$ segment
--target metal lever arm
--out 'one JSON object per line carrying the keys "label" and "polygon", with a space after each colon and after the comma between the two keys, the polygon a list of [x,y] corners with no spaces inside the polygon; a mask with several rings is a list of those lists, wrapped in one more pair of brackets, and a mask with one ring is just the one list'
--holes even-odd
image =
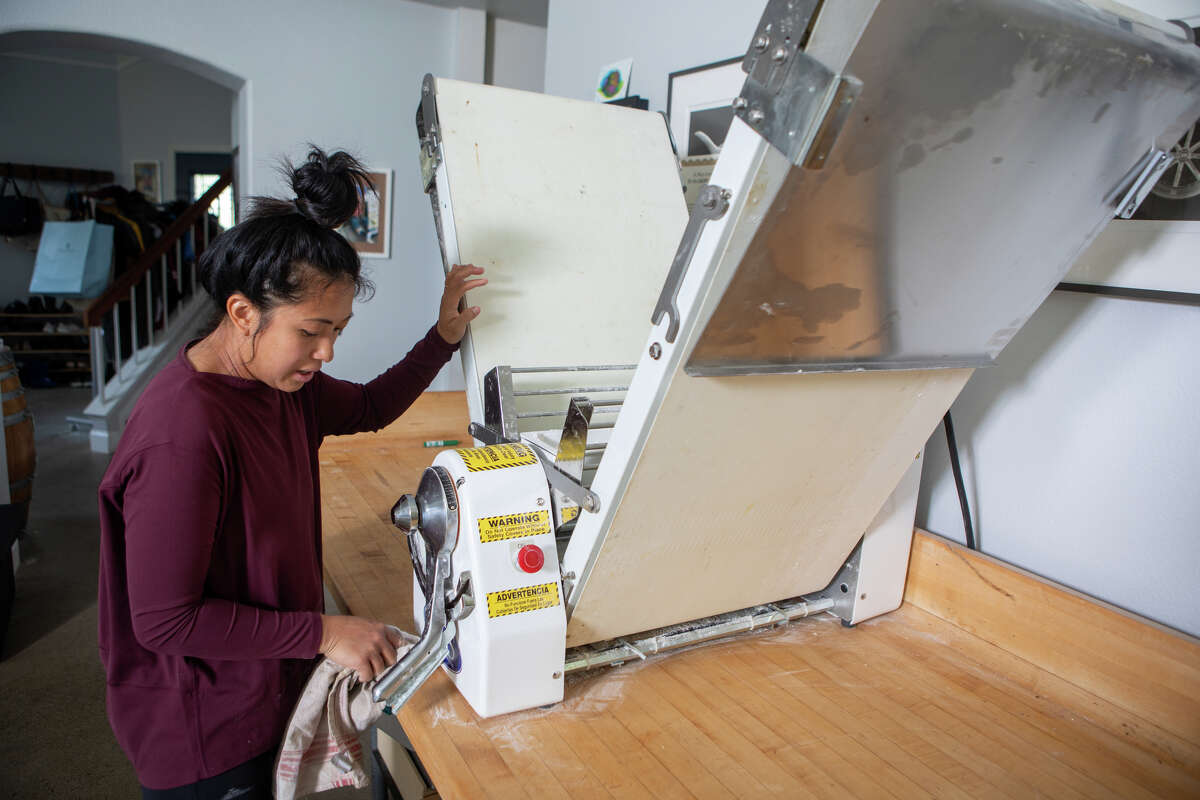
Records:
{"label": "metal lever arm", "polygon": [[456,626],[453,620],[448,620],[445,605],[445,588],[450,572],[450,551],[441,551],[436,558],[431,593],[437,593],[426,603],[426,618],[421,637],[411,650],[399,661],[378,677],[372,690],[372,698],[377,702],[386,701],[388,712],[393,713],[434,673],[445,657],[447,646],[456,634]]}
{"label": "metal lever arm", "polygon": [[412,696],[421,685],[438,670],[445,658],[447,647],[456,635],[456,623],[451,620],[436,638],[435,646],[427,651],[422,650],[415,662],[402,667],[408,660],[408,656],[392,668],[401,668],[403,673],[393,694],[385,699],[385,712],[394,715]]}
{"label": "metal lever arm", "polygon": [[705,224],[709,221],[718,219],[724,215],[729,206],[730,191],[711,184],[702,188],[683,234],[652,316],[652,324],[658,324],[665,314],[670,318],[665,338],[668,343],[673,343],[677,337],[680,325],[680,316],[677,305],[677,297],[683,277],[691,261]]}

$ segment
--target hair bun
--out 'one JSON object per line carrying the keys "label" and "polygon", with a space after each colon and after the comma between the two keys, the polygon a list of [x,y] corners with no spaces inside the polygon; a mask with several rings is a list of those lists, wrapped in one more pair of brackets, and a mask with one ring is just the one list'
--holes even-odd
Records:
{"label": "hair bun", "polygon": [[296,197],[295,204],[298,211],[316,224],[328,228],[339,228],[353,215],[359,204],[361,195],[374,190],[365,168],[356,158],[343,151],[327,154],[317,146],[311,145],[305,162],[297,167],[287,164],[286,170]]}

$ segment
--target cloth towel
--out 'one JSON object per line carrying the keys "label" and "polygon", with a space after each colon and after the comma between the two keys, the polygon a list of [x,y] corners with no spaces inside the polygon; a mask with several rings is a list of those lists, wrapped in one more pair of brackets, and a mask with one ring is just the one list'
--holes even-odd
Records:
{"label": "cloth towel", "polygon": [[[384,702],[377,703],[370,697],[374,682],[363,684],[354,670],[322,657],[310,677],[292,714],[275,764],[274,793],[279,800],[289,800],[339,787],[363,788],[369,781],[369,773],[360,738],[383,714]],[[397,660],[402,659],[417,641],[411,634],[400,632],[404,642],[397,651]]]}

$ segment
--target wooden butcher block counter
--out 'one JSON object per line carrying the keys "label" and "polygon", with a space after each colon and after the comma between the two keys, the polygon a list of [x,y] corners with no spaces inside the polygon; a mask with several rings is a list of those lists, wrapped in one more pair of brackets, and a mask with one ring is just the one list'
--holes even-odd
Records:
{"label": "wooden butcher block counter", "polygon": [[[794,798],[979,797],[1166,798],[1200,797],[1200,641],[1103,605],[933,535],[916,533],[902,609],[849,630],[828,614],[719,642],[568,678],[562,704],[481,720],[440,670],[401,711],[399,720],[443,798],[654,797],[779,797]],[[387,519],[398,495],[412,490],[438,450],[422,447],[423,440],[458,439],[470,446],[463,393],[428,393],[399,421],[380,433],[328,439],[321,452],[326,578],[334,597],[350,612],[414,629],[408,548]]]}

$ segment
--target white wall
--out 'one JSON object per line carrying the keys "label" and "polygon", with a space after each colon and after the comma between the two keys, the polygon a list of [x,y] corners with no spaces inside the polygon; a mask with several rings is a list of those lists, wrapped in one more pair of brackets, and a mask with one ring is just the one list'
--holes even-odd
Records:
{"label": "white wall", "polygon": [[501,19],[489,18],[488,54],[490,59],[487,82],[493,85],[514,89],[538,92],[543,91],[546,62],[547,29],[543,27]]}
{"label": "white wall", "polygon": [[[118,171],[121,159],[117,103],[117,85],[115,65],[89,65],[80,59],[47,60],[0,54],[0,105],[4,119],[0,127],[0,162],[24,163]],[[9,242],[0,240],[0,307],[27,296],[34,263],[36,241],[24,236]],[[60,205],[68,189],[65,184],[44,182],[42,186],[48,201]],[[29,195],[31,189],[25,181],[18,181],[21,191]]]}
{"label": "white wall", "polygon": [[[0,159],[7,161],[112,170],[117,170],[120,158],[120,145],[118,132],[116,66],[87,65],[82,61],[51,60],[0,53],[0,108],[4,109],[4,124],[0,126]],[[37,131],[37,136],[30,136],[29,131]]]}
{"label": "white wall", "polygon": [[[1192,367],[1200,337],[1200,307],[1055,292],[999,357],[997,366],[976,373],[952,408],[970,505],[983,551],[1196,636],[1200,631],[1200,494],[1195,487],[1200,476],[1200,375]],[[1082,257],[1093,275],[1170,275],[1178,265],[1163,261],[1178,258],[1181,247],[1158,246],[1145,223],[1115,221]],[[944,434],[939,428],[928,444],[917,524],[962,541],[962,521],[947,458]],[[1147,13],[1200,23],[1198,0],[1142,0],[1127,4]],[[1177,235],[1158,231],[1162,242]]]}
{"label": "white wall", "polygon": [[[1200,372],[1192,368],[1200,336],[1200,308],[1054,294],[1001,355],[999,366],[977,372],[953,409],[983,550],[1020,566],[1191,633],[1200,635],[1200,492],[1195,487],[1200,474]],[[623,57],[634,58],[631,92],[649,97],[652,110],[665,107],[668,72],[744,53],[765,3],[683,2],[640,3],[623,0],[600,5],[550,0],[545,92],[588,99],[600,66]],[[928,443],[918,523],[961,541],[962,524],[940,429]],[[1200,13],[1196,0],[1147,0],[1137,5],[1146,12],[1193,19]]]}
{"label": "white wall", "polygon": [[[353,150],[371,166],[395,169],[391,259],[366,261],[378,289],[374,301],[360,305],[328,371],[341,378],[368,379],[391,364],[434,323],[443,280],[428,199],[421,191],[413,117],[423,74],[452,75],[456,12],[406,0],[351,0],[336,4],[307,0],[212,1],[202,4],[173,0],[148,5],[137,0],[36,2],[32,0],[0,0],[0,32],[29,30],[99,34],[162,52],[162,56],[212,73],[239,93],[232,127],[239,150],[238,187],[240,194],[285,192],[274,169],[279,156],[302,157],[305,141]],[[461,386],[461,369],[454,365],[443,372],[434,388]]]}
{"label": "white wall", "polygon": [[[1200,338],[1200,308],[1059,292],[1045,302],[999,357],[997,366],[977,371],[951,409],[980,549],[999,558],[1190,633],[1200,634],[1200,492],[1196,491],[1200,470],[1200,372],[1192,368]],[[941,427],[927,445],[917,524],[961,542],[963,526]]]}
{"label": "white wall", "polygon": [[615,0],[603,3],[582,3],[575,0],[550,0],[548,14],[545,77],[545,93],[590,100],[601,67],[630,56],[634,59],[629,92],[648,98],[651,110],[666,110],[667,76],[672,72],[740,55],[746,51],[766,0],[731,2],[727,0],[655,0]]}
{"label": "white wall", "polygon": [[227,88],[180,68],[149,59],[140,59],[118,71],[117,76],[120,133],[122,156],[116,179],[122,186],[133,187],[132,164],[134,160],[155,160],[161,163],[162,201],[176,200],[174,152],[178,151],[193,152],[229,152],[232,146],[232,108],[236,94]]}

